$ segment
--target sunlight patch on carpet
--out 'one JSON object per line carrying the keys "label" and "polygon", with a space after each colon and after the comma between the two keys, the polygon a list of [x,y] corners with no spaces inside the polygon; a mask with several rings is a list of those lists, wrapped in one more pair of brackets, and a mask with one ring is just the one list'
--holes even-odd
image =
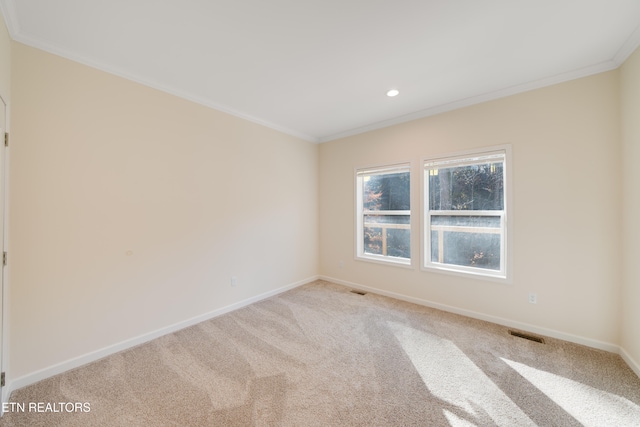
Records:
{"label": "sunlight patch on carpet", "polygon": [[387,322],[388,327],[394,334],[430,392],[437,398],[443,401],[443,406],[448,406],[449,410],[443,408],[444,414],[453,426],[484,425],[494,423],[499,426],[535,426],[534,422],[454,344],[450,341],[396,322]]}
{"label": "sunlight patch on carpet", "polygon": [[640,426],[640,407],[628,399],[609,393],[555,374],[534,368],[521,363],[502,358],[501,359],[586,427],[617,426]]}
{"label": "sunlight patch on carpet", "polygon": [[477,425],[473,423],[463,419],[451,412],[443,408],[443,412],[448,422],[451,427],[477,427]]}

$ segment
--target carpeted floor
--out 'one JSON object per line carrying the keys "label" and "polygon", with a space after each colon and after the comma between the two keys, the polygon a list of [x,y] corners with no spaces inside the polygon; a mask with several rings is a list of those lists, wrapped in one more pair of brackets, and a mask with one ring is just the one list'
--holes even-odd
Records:
{"label": "carpeted floor", "polygon": [[1,426],[455,426],[640,426],[640,380],[617,355],[548,338],[542,344],[511,336],[504,327],[372,294],[359,295],[342,286],[318,281],[13,392],[11,399],[15,410],[4,415]]}

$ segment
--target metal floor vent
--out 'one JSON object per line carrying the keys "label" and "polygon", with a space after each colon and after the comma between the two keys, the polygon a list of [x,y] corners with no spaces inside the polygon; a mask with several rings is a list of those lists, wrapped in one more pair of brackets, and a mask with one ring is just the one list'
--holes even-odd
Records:
{"label": "metal floor vent", "polygon": [[524,333],[511,330],[508,330],[509,334],[513,336],[526,339],[532,341],[544,344],[545,343],[543,338],[531,335]]}
{"label": "metal floor vent", "polygon": [[366,295],[366,292],[364,292],[356,290],[351,290],[350,292],[355,294],[362,295]]}

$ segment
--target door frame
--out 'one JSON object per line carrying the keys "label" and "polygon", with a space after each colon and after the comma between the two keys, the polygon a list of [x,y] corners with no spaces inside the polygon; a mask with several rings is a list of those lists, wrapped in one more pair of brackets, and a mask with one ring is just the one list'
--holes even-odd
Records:
{"label": "door frame", "polygon": [[[0,209],[2,209],[3,220],[0,226],[0,253],[8,252],[8,187],[8,148],[4,142],[4,135],[0,135],[0,150],[3,150],[0,165]],[[7,295],[8,261],[6,266],[1,260],[3,256],[0,256],[0,334],[0,370],[3,374],[7,371],[8,325],[8,300]],[[0,92],[0,106],[4,106],[4,127],[0,133],[4,132],[9,133],[9,105],[6,101],[6,99]],[[8,402],[11,390],[7,378],[4,387],[0,386],[0,399],[2,403]]]}

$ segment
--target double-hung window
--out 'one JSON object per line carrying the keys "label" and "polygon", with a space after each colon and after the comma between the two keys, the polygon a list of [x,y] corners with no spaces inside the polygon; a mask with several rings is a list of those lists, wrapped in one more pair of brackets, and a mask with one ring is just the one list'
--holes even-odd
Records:
{"label": "double-hung window", "polygon": [[506,173],[508,165],[508,147],[494,150],[442,158],[424,160],[424,207],[423,266],[428,269],[437,269],[507,279],[507,213]]}
{"label": "double-hung window", "polygon": [[362,259],[410,265],[411,261],[411,223],[410,200],[410,164],[405,164],[376,168],[360,169],[356,171],[356,192],[357,196],[356,207],[357,213],[356,254],[357,258]]}

